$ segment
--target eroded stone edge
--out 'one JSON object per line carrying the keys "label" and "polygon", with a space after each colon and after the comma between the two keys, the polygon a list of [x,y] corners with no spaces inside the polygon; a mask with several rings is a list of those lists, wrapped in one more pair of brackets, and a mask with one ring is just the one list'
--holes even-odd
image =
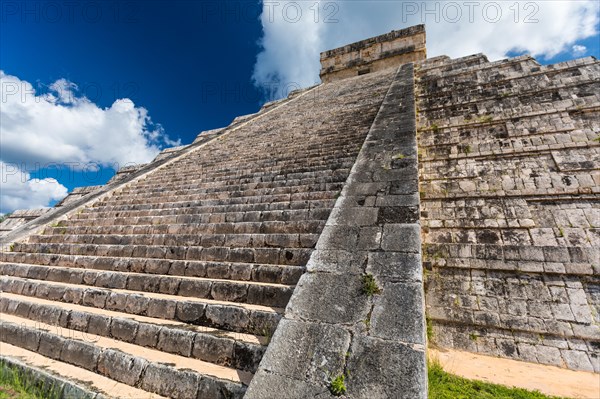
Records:
{"label": "eroded stone edge", "polygon": [[[344,375],[348,398],[427,398],[425,321],[419,216],[418,167],[413,64],[405,64],[398,69],[347,180],[307,266],[307,271],[300,280],[245,397],[249,399],[271,398],[278,393],[290,398],[302,398],[308,395],[321,398],[334,397],[330,392],[330,382],[337,376]],[[366,274],[372,275],[381,292],[371,296],[362,292]]]}

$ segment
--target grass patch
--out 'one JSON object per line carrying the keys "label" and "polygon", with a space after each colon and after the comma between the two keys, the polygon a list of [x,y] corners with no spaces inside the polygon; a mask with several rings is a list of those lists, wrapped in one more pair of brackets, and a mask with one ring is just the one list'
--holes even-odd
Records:
{"label": "grass patch", "polygon": [[428,370],[429,388],[429,398],[432,399],[558,399],[560,398],[547,396],[537,391],[530,391],[519,388],[511,388],[499,385],[478,381],[465,379],[445,372],[439,362],[435,361],[430,361]]}
{"label": "grass patch", "polygon": [[366,274],[368,275],[363,276],[363,283],[362,292],[368,296],[372,296],[381,293],[381,289],[378,287],[377,283],[374,278],[371,274]]}
{"label": "grass patch", "polygon": [[0,362],[0,399],[57,399],[61,398],[61,393],[52,386],[43,386],[40,381],[34,380],[29,378],[20,370]]}
{"label": "grass patch", "polygon": [[339,375],[333,379],[332,380],[330,384],[330,392],[335,396],[341,396],[345,394],[347,390],[345,384],[345,377],[342,373],[342,375]]}

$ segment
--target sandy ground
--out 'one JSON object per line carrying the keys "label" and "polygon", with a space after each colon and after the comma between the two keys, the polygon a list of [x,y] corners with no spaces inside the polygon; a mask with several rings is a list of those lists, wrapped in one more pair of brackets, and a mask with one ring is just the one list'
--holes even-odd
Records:
{"label": "sandy ground", "polygon": [[466,378],[539,391],[545,394],[573,398],[600,399],[600,374],[588,372],[566,370],[561,368],[513,360],[475,354],[461,351],[429,348],[429,356],[433,359],[438,359],[445,371]]}

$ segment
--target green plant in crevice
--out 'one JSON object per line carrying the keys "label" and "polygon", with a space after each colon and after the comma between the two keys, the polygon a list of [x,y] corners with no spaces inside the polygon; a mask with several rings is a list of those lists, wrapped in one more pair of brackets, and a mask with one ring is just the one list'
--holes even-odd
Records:
{"label": "green plant in crevice", "polygon": [[479,122],[484,123],[489,123],[493,121],[493,117],[491,115],[488,115],[480,117]]}
{"label": "green plant in crevice", "polygon": [[381,293],[381,290],[377,284],[377,283],[374,277],[370,274],[367,274],[363,276],[363,281],[362,292],[368,296],[372,296]]}
{"label": "green plant in crevice", "polygon": [[454,296],[453,303],[454,307],[460,307],[460,301],[457,295],[455,298]]}
{"label": "green plant in crevice", "polygon": [[433,323],[431,319],[426,315],[426,332],[427,340],[428,342],[432,342],[434,338],[433,325]]}
{"label": "green plant in crevice", "polygon": [[329,389],[331,393],[335,396],[340,396],[344,395],[347,391],[347,389],[345,383],[345,377],[342,373],[331,380]]}

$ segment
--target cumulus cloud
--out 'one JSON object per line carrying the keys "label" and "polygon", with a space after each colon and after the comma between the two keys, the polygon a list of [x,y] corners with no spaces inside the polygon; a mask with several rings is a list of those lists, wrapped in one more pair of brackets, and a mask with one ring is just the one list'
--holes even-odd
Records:
{"label": "cumulus cloud", "polygon": [[0,214],[22,208],[28,209],[48,206],[52,201],[60,199],[67,194],[67,188],[53,178],[39,179],[31,178],[29,171],[64,165],[77,170],[89,170],[100,165],[117,169],[121,166],[150,162],[164,146],[176,146],[181,142],[170,140],[160,125],[153,123],[145,108],[137,106],[129,99],[118,99],[110,107],[102,108],[78,93],[77,84],[61,78],[47,86],[39,93],[31,83],[0,71],[0,164],[2,168],[0,192]]}
{"label": "cumulus cloud", "polygon": [[[526,52],[543,59],[551,58],[562,52],[573,50],[576,41],[596,35],[600,12],[597,0],[518,2],[488,1],[476,2],[436,1],[336,1],[306,2],[272,1],[264,0],[261,20],[263,28],[262,49],[257,58],[253,78],[258,87],[274,83],[287,84],[294,82],[302,86],[308,86],[319,81],[319,52],[369,37],[421,23],[426,24],[428,41],[428,56],[447,55],[451,57],[458,57],[483,52],[492,60],[504,58],[509,52]],[[302,16],[298,20],[295,10],[301,8]]]}
{"label": "cumulus cloud", "polygon": [[164,145],[175,145],[180,144],[169,139],[160,125],[153,124],[145,108],[136,106],[130,99],[118,99],[110,107],[101,108],[84,96],[78,96],[77,85],[64,79],[60,79],[48,86],[48,92],[38,93],[30,83],[0,71],[0,92],[1,100],[0,115],[1,159],[6,162],[46,164],[51,162],[76,164],[97,163],[102,165],[113,166],[135,163],[144,163],[152,160]]}
{"label": "cumulus cloud", "polygon": [[47,207],[51,201],[63,199],[67,194],[67,188],[53,178],[37,179],[32,179],[29,173],[24,172],[14,165],[5,163],[0,160],[0,214],[9,213],[17,209],[30,209]]}

